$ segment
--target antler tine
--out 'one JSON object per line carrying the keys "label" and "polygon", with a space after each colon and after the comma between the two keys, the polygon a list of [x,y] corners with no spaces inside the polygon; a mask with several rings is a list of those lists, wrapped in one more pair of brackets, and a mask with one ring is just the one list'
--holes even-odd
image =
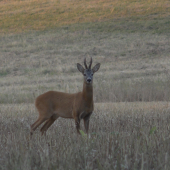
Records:
{"label": "antler tine", "polygon": [[92,56],[91,58],[89,66],[89,69],[91,69],[92,61]]}
{"label": "antler tine", "polygon": [[85,56],[84,60],[84,64],[86,69],[87,69],[86,58]]}

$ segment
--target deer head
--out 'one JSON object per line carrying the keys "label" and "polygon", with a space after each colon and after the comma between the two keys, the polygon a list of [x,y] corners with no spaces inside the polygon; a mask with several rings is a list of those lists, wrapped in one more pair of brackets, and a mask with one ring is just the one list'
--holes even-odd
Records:
{"label": "deer head", "polygon": [[92,62],[92,56],[90,62],[89,66],[87,66],[86,59],[85,57],[84,62],[85,69],[81,64],[77,63],[77,69],[83,74],[85,83],[89,85],[92,84],[93,80],[93,77],[94,73],[98,71],[100,67],[100,63],[97,63],[91,70]]}

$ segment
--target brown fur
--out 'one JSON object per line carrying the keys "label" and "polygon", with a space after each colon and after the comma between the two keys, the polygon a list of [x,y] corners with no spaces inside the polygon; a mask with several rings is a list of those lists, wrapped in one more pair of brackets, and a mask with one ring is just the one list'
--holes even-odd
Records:
{"label": "brown fur", "polygon": [[35,105],[39,113],[39,117],[35,123],[31,125],[31,132],[30,132],[32,135],[34,130],[44,122],[45,122],[41,129],[42,134],[53,124],[56,119],[60,117],[65,118],[73,118],[75,121],[77,131],[79,134],[80,126],[80,120],[83,119],[84,121],[84,125],[87,133],[88,133],[89,125],[89,119],[94,109],[93,94],[93,83],[89,84],[87,83],[85,79],[84,80],[83,88],[82,92],[80,92],[72,94],[54,91],[49,91],[41,95],[36,98]]}

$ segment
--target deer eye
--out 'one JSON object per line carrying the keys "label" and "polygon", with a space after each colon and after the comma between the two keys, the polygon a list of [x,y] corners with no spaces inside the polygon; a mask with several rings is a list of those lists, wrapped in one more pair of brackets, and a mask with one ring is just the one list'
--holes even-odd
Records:
{"label": "deer eye", "polygon": [[85,76],[86,76],[85,72],[84,75]]}

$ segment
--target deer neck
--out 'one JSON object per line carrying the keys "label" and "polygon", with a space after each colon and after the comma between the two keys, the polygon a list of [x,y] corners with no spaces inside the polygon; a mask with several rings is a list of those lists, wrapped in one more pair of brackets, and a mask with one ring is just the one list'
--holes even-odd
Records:
{"label": "deer neck", "polygon": [[82,90],[83,95],[83,99],[88,102],[90,103],[93,102],[93,84],[88,85],[88,84],[85,83],[87,82],[84,82],[83,87],[83,92]]}

